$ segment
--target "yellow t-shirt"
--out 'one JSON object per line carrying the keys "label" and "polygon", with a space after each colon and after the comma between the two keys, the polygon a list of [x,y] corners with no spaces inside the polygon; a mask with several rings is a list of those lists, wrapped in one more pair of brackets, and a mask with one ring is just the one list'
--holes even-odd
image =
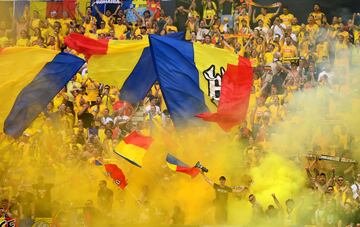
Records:
{"label": "yellow t-shirt", "polygon": [[254,68],[259,66],[259,61],[258,57],[250,57],[250,60],[249,58],[252,67]]}
{"label": "yellow t-shirt", "polygon": [[[271,21],[271,20],[274,16],[274,14],[272,13],[268,13],[265,15],[262,14],[258,15],[255,19],[257,23],[260,19],[261,20],[264,22],[264,26],[268,28],[270,27]],[[241,22],[240,19],[239,21]]]}
{"label": "yellow t-shirt", "polygon": [[322,42],[324,43],[319,43],[316,47],[316,52],[318,59],[318,61],[321,61],[323,57],[328,57],[329,55],[329,46],[327,42]]}
{"label": "yellow t-shirt", "polygon": [[307,24],[305,27],[306,31],[310,32],[309,33],[309,36],[313,39],[315,39],[317,33],[319,29],[319,26],[316,24],[312,24],[314,25]]}
{"label": "yellow t-shirt", "polygon": [[168,25],[166,27],[166,32],[172,31],[177,32],[178,32],[178,31],[177,27]]}
{"label": "yellow t-shirt", "polygon": [[40,21],[39,17],[38,19],[33,19],[31,25],[33,28],[39,28]]}
{"label": "yellow t-shirt", "polygon": [[216,11],[213,9],[209,9],[211,10],[204,10],[204,18],[207,19],[211,19],[216,15]]}
{"label": "yellow t-shirt", "polygon": [[118,38],[121,36],[123,36],[127,30],[127,29],[126,25],[120,24],[122,25],[115,24],[114,27],[115,36]]}
{"label": "yellow t-shirt", "polygon": [[300,33],[301,27],[300,25],[292,25],[292,32],[297,35]]}
{"label": "yellow t-shirt", "polygon": [[266,111],[267,113],[268,109],[266,106],[260,106],[262,107],[257,107],[255,114],[254,121],[255,124],[260,123],[262,117],[265,113]]}
{"label": "yellow t-shirt", "polygon": [[290,26],[291,24],[291,22],[294,17],[294,15],[290,13],[286,15],[284,14],[280,15],[280,19],[281,19],[283,24],[287,26]]}
{"label": "yellow t-shirt", "polygon": [[293,58],[297,56],[297,48],[293,45],[283,45],[281,49],[281,53],[284,60],[285,61],[287,61],[286,58]]}
{"label": "yellow t-shirt", "polygon": [[4,37],[0,37],[0,48],[4,48],[8,43],[9,40],[8,39],[6,36],[2,36]]}
{"label": "yellow t-shirt", "polygon": [[349,33],[347,31],[343,31],[343,32],[338,33],[338,35],[342,35],[347,42],[349,39]]}
{"label": "yellow t-shirt", "polygon": [[105,34],[109,32],[109,29],[105,27],[104,29],[97,29],[96,34],[100,34],[104,33]]}
{"label": "yellow t-shirt", "polygon": [[16,45],[16,46],[20,47],[24,47],[29,46],[29,39],[25,38],[21,38],[17,40]]}
{"label": "yellow t-shirt", "polygon": [[321,12],[315,13],[316,12],[312,12],[311,14],[310,12],[310,16],[313,16],[316,24],[319,25],[321,25],[322,19],[324,16],[325,18],[325,14]]}
{"label": "yellow t-shirt", "polygon": [[105,22],[105,28],[110,29],[110,25],[109,24],[111,17],[107,17],[106,15],[102,15],[101,19]]}
{"label": "yellow t-shirt", "polygon": [[238,18],[239,24],[239,28],[242,28],[242,22],[240,21],[245,20],[246,20],[247,24],[247,27],[251,26],[250,25],[250,17],[246,15],[247,16],[243,16],[241,14]]}
{"label": "yellow t-shirt", "polygon": [[266,52],[264,55],[265,66],[266,65],[272,63],[274,60],[274,56],[273,52]]}
{"label": "yellow t-shirt", "polygon": [[85,83],[86,87],[86,90],[88,98],[88,101],[96,101],[96,99],[99,93],[98,91],[98,87],[95,83],[90,81],[91,80],[87,80],[86,85]]}
{"label": "yellow t-shirt", "polygon": [[59,20],[55,19],[56,18],[48,18],[47,20],[51,26],[54,26],[54,23]]}
{"label": "yellow t-shirt", "polygon": [[308,40],[306,40],[300,43],[300,56],[307,58],[309,54],[309,49],[310,41]]}

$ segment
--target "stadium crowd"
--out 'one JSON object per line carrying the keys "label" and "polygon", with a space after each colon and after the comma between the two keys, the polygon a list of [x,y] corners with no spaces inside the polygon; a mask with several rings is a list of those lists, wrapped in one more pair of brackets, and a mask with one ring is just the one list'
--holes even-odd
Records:
{"label": "stadium crowd", "polygon": [[[305,24],[300,23],[290,9],[278,2],[266,7],[230,0],[195,0],[190,2],[179,2],[174,15],[165,15],[160,6],[153,10],[147,10],[141,16],[135,9],[120,10],[120,6],[114,11],[100,12],[95,4],[84,9],[77,8],[77,18],[70,18],[66,10],[60,19],[56,12],[52,12],[50,18],[45,18],[36,11],[30,12],[26,8],[23,17],[12,19],[12,26],[0,21],[0,47],[16,46],[21,47],[33,46],[77,54],[64,45],[64,38],[68,33],[76,32],[95,39],[134,40],[146,39],[149,34],[165,35],[170,33],[183,31],[187,40],[226,49],[249,59],[254,69],[253,90],[250,97],[247,121],[240,126],[234,138],[246,148],[243,154],[247,157],[246,164],[249,168],[255,166],[264,154],[263,149],[271,133],[272,127],[288,117],[288,106],[296,92],[319,87],[334,86],[342,87],[350,81],[350,68],[360,62],[360,25],[356,25],[357,14],[347,21],[343,21],[342,14],[329,19],[316,3]],[[99,182],[97,206],[89,199],[80,210],[82,218],[70,216],[69,210],[77,208],[52,200],[52,189],[57,186],[47,182],[54,173],[63,171],[60,162],[81,167],[96,158],[109,158],[113,147],[131,131],[138,130],[147,135],[151,134],[154,126],[153,121],[160,121],[162,126],[170,132],[174,129],[159,86],[155,84],[141,104],[133,105],[119,99],[119,87],[102,84],[87,76],[86,69],[82,69],[54,99],[23,136],[9,147],[7,143],[0,144],[0,152],[5,154],[0,169],[0,178],[1,217],[19,220],[19,226],[31,226],[34,220],[41,218],[51,218],[54,226],[70,226],[69,221],[93,227],[110,215],[113,201],[113,191],[109,189],[105,181]],[[277,226],[360,226],[360,173],[356,162],[349,162],[340,166],[327,164],[320,156],[345,157],[350,161],[359,138],[355,138],[343,127],[337,128],[331,126],[328,132],[322,131],[317,135],[322,143],[314,144],[304,172],[308,177],[306,191],[314,201],[302,204],[301,198],[289,198],[282,207],[275,194],[271,194],[275,205],[261,206],[253,194],[248,195],[257,223],[277,220]],[[42,160],[37,166],[43,174],[34,185],[19,185],[19,175],[24,174],[20,166],[35,160]],[[182,224],[186,223],[180,207],[175,207],[174,216],[158,217],[159,224]],[[137,16],[137,22],[127,22],[126,14],[130,10]],[[92,15],[93,10],[101,16],[97,19]],[[49,140],[40,139],[45,132]],[[220,224],[226,222],[225,217],[219,219]],[[143,197],[139,203],[145,203],[147,199]],[[1,140],[6,141],[5,135],[1,134]],[[142,224],[147,223],[140,218],[138,222]],[[222,202],[226,204],[227,197]],[[46,164],[51,161],[53,165]]]}

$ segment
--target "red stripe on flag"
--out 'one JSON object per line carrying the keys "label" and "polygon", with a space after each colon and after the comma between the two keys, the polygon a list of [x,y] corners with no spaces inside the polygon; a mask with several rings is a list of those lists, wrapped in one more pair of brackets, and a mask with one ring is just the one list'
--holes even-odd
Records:
{"label": "red stripe on flag", "polygon": [[96,40],[77,33],[72,33],[65,37],[64,41],[67,46],[76,51],[85,55],[87,57],[85,58],[90,58],[91,55],[104,55],[107,53],[108,45],[109,40],[107,39]]}
{"label": "red stripe on flag", "polygon": [[200,170],[198,168],[194,167],[189,167],[177,166],[176,170],[177,172],[181,172],[189,175],[193,178],[199,174],[200,172]]}
{"label": "red stripe on flag", "polygon": [[223,77],[219,103],[217,113],[206,113],[198,114],[197,117],[201,118],[206,121],[217,122],[221,128],[228,132],[232,127],[241,123],[246,117],[248,107],[252,84],[253,71],[252,70],[250,61],[248,59],[240,57],[238,65],[228,65],[227,69]]}
{"label": "red stripe on flag", "polygon": [[131,144],[135,145],[139,147],[141,147],[147,150],[149,148],[153,141],[153,138],[148,136],[144,136],[140,134],[136,131],[133,131],[133,132],[123,139],[126,144]]}

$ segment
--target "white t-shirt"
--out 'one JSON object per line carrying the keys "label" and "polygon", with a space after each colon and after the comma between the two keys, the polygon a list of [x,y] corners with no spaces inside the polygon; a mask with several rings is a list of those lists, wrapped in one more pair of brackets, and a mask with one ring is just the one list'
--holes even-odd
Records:
{"label": "white t-shirt", "polygon": [[272,25],[271,29],[275,30],[274,31],[274,39],[276,35],[279,35],[281,39],[283,36],[283,29],[282,31],[281,27],[284,29],[286,29],[286,26],[283,24],[279,24],[281,25]]}
{"label": "white t-shirt", "polygon": [[351,187],[353,194],[353,198],[356,200],[360,195],[360,183],[356,182],[351,186]]}

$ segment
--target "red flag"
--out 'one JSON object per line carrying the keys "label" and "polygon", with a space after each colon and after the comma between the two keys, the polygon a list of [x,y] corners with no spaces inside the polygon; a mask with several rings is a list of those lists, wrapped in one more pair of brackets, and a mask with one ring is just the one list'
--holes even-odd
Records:
{"label": "red flag", "polygon": [[124,189],[126,187],[127,183],[127,181],[124,174],[120,168],[117,165],[113,164],[105,164],[104,166],[108,175],[113,179],[115,184],[116,184],[122,189]]}
{"label": "red flag", "polygon": [[228,132],[231,128],[245,120],[247,112],[251,90],[252,84],[252,80],[253,74],[250,61],[248,59],[240,57],[238,65],[232,65],[228,64],[227,69],[223,76],[219,103],[217,113],[207,113],[198,114],[197,117],[201,118],[206,121],[217,122],[222,129]]}
{"label": "red flag", "polygon": [[80,34],[74,33],[72,33],[65,37],[64,42],[67,46],[76,51],[85,55],[87,57],[85,58],[90,58],[91,55],[104,55],[107,53],[109,40],[105,39],[98,40],[90,38]]}

